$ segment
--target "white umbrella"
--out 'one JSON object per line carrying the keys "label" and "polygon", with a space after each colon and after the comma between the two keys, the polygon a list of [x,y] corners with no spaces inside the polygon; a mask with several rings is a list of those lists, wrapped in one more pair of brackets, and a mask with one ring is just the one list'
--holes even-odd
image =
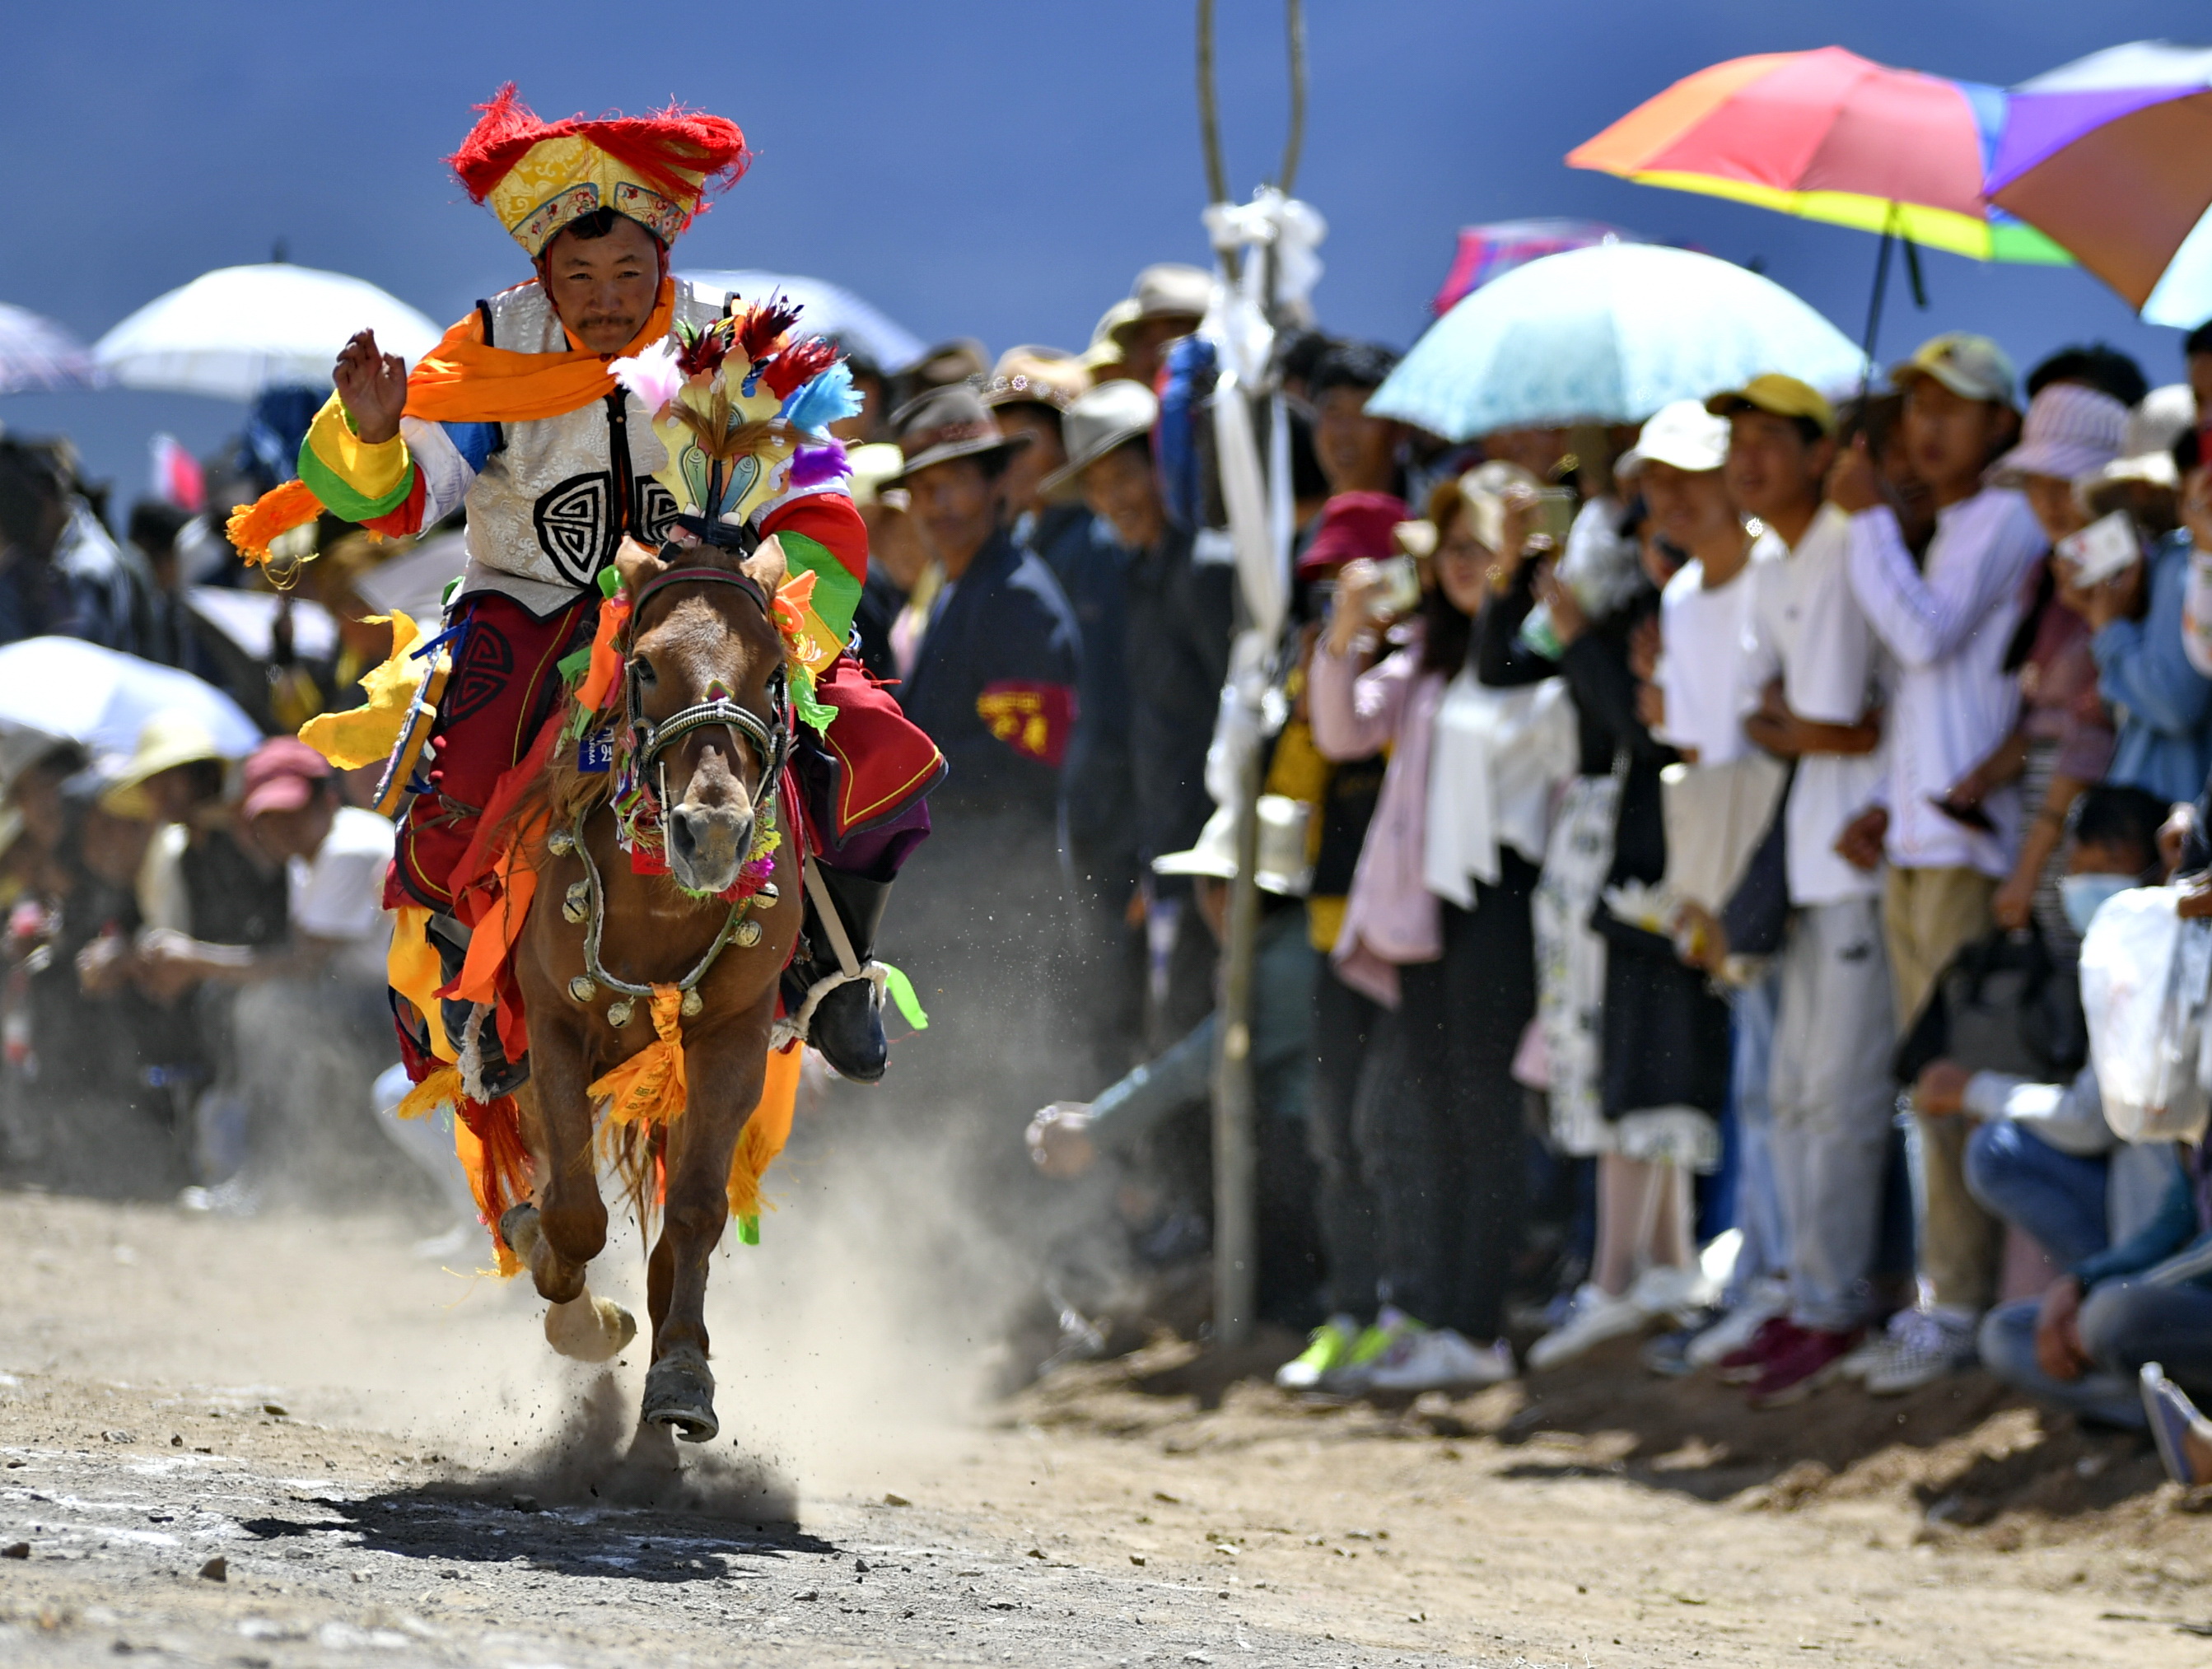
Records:
{"label": "white umbrella", "polygon": [[189,673],[72,638],[42,635],[0,647],[0,766],[12,770],[38,756],[48,742],[75,741],[98,755],[126,756],[134,750],[148,719],[164,713],[188,718],[206,730],[224,757],[243,757],[259,745],[263,735],[232,697]]}
{"label": "white umbrella", "polygon": [[1856,384],[1863,362],[1859,349],[1808,305],[1770,280],[1717,258],[1684,250],[1632,243],[1603,243],[1530,261],[1466,296],[1423,335],[1367,404],[1371,414],[1400,419],[1455,441],[1507,428],[1641,422],[1672,400],[1706,398],[1767,370],[1787,373],[1826,391],[1839,391]]}
{"label": "white umbrella", "polygon": [[79,389],[92,385],[96,376],[90,355],[83,344],[58,324],[23,308],[0,302],[0,394]]}
{"label": "white umbrella", "polygon": [[441,616],[445,592],[452,581],[465,571],[468,557],[464,532],[455,531],[433,536],[407,551],[367,569],[353,580],[353,590],[378,614],[402,611],[419,622]]}
{"label": "white umbrella", "polygon": [[380,349],[414,362],[435,344],[441,333],[428,318],[365,280],[284,263],[218,269],[153,300],[111,329],[93,348],[94,362],[119,385],[247,400],[276,385],[325,385],[337,351],[350,336],[365,328],[374,329]]}
{"label": "white umbrella", "polygon": [[837,285],[810,277],[748,270],[690,272],[679,275],[702,293],[738,294],[748,302],[763,300],[778,291],[802,310],[798,329],[811,335],[834,336],[890,373],[902,371],[922,356],[927,345],[857,294]]}
{"label": "white umbrella", "polygon": [[[253,660],[265,662],[274,658],[276,619],[285,600],[275,593],[210,585],[187,586],[186,601],[191,610]],[[333,657],[337,643],[336,620],[325,607],[306,598],[293,598],[289,604],[293,647],[295,654],[313,660]]]}

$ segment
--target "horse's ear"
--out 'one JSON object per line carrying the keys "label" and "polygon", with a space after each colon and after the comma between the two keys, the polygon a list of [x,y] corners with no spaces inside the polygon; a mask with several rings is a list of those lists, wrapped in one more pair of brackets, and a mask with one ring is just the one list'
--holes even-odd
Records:
{"label": "horse's ear", "polygon": [[769,536],[741,563],[741,572],[762,587],[767,595],[774,596],[789,575],[787,559],[775,536]]}
{"label": "horse's ear", "polygon": [[668,566],[656,552],[633,538],[625,537],[617,552],[616,567],[626,590],[634,595],[642,586],[667,571]]}

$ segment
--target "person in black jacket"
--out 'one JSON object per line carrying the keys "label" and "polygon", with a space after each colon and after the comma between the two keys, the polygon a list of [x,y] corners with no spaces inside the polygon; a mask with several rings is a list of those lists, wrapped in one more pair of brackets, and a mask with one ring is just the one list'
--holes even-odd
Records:
{"label": "person in black jacket", "polygon": [[939,1045],[915,1053],[922,1100],[967,1108],[979,1138],[1048,1098],[1065,1022],[1066,901],[1059,857],[1060,772],[1075,713],[1079,654],[1077,628],[1064,593],[1040,558],[1017,544],[1003,525],[998,478],[1018,441],[1005,437],[973,389],[958,385],[927,394],[896,415],[906,471],[884,485],[906,488],[923,539],[943,576],[899,701],[940,749],[949,772],[930,802],[933,834],[903,871],[919,907],[899,925],[897,952],[943,1029]]}
{"label": "person in black jacket", "polygon": [[[1128,748],[1140,873],[1150,875],[1156,859],[1194,846],[1214,807],[1205,784],[1205,764],[1220,691],[1227,673],[1234,592],[1234,566],[1170,518],[1156,477],[1149,436],[1158,416],[1158,401],[1148,387],[1118,379],[1086,392],[1071,406],[1066,422],[1071,461],[1045,488],[1079,479],[1087,503],[1126,550],[1124,653],[1128,701]],[[1158,938],[1170,942],[1167,998],[1150,1028],[1155,1041],[1182,1035],[1212,1006],[1213,943],[1191,907],[1191,884],[1182,876],[1156,876],[1149,882],[1147,911]]]}

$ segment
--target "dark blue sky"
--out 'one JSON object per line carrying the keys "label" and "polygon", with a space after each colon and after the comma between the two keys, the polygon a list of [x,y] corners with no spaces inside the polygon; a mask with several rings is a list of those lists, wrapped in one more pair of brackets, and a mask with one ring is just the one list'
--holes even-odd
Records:
{"label": "dark blue sky", "polygon": [[[0,251],[0,298],[56,317],[89,338],[157,294],[214,266],[264,259],[280,238],[298,262],[365,276],[444,322],[526,271],[518,251],[441,170],[477,102],[510,76],[542,115],[644,107],[675,96],[738,119],[758,154],[751,175],[697,224],[678,256],[685,264],[804,271],[851,285],[924,336],[1083,344],[1096,318],[1148,260],[1203,259],[1189,0],[858,0],[677,7],[627,4],[199,0],[194,4],[80,3],[11,9],[0,134],[24,194]],[[1328,326],[1407,344],[1419,331],[1462,223],[1536,215],[1590,215],[1735,259],[1752,258],[1858,337],[1876,244],[1865,235],[1566,169],[1563,153],[1669,82],[1717,59],[1837,43],[1883,61],[2003,84],[2124,39],[2211,36],[2202,0],[1587,0],[1565,6],[1478,0],[1309,0],[1313,94],[1300,190],[1331,222],[1319,306]],[[2026,363],[2065,339],[2101,336],[2139,355],[2155,383],[2178,375],[2176,334],[2142,326],[2104,287],[2077,271],[1994,267],[1933,255],[1925,315],[1894,285],[1883,340],[1898,353],[1941,328],[1985,330]],[[0,400],[0,421],[23,432],[70,431],[125,504],[143,490],[146,436],[165,427],[202,450],[237,425],[241,410],[214,400],[124,392]],[[1220,0],[1222,80],[1232,182],[1240,195],[1273,170],[1282,137],[1285,83],[1279,0]]]}

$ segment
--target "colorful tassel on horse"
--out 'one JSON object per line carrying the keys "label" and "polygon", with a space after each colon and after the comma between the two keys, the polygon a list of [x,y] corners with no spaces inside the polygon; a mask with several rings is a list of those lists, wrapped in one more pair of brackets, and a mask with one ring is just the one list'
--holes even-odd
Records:
{"label": "colorful tassel on horse", "polygon": [[393,1111],[398,1118],[410,1120],[432,1115],[441,1107],[458,1103],[462,1097],[462,1080],[458,1066],[445,1064],[414,1086]]}
{"label": "colorful tassel on horse", "polygon": [[657,1037],[629,1059],[608,1071],[587,1087],[587,1093],[594,1101],[606,1101],[608,1119],[614,1123],[664,1123],[683,1112],[688,1097],[687,1075],[680,1029],[680,1017],[684,992],[674,985],[653,986],[649,1012]]}

